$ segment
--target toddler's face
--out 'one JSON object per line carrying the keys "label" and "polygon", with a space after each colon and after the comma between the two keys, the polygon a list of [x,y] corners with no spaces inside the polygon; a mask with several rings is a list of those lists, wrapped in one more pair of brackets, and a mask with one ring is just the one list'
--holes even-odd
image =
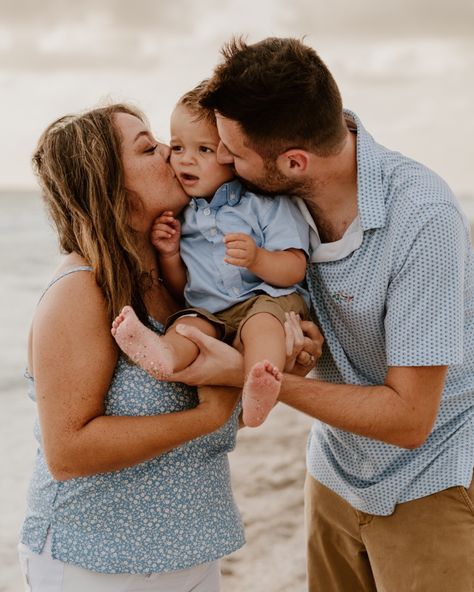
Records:
{"label": "toddler's face", "polygon": [[192,113],[184,106],[178,105],[174,110],[171,117],[171,138],[170,142],[171,150],[170,162],[185,192],[191,197],[212,197],[217,189],[224,183],[232,179],[234,175],[231,165],[222,165],[217,162],[216,156],[219,139],[216,127],[205,119],[196,120],[196,115]]}

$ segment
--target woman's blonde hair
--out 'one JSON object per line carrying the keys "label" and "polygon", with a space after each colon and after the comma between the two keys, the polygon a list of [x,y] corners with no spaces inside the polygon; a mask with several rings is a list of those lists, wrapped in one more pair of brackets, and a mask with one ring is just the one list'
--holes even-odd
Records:
{"label": "woman's blonde hair", "polygon": [[124,104],[113,104],[76,115],[67,115],[56,120],[43,132],[33,157],[33,167],[41,185],[43,198],[50,216],[57,230],[61,250],[66,253],[75,252],[82,256],[93,269],[96,281],[104,295],[110,320],[114,318],[125,304],[131,304],[143,322],[148,320],[142,295],[150,279],[144,271],[136,244],[136,236],[130,225],[131,202],[124,185],[124,177],[121,156],[121,140],[113,116],[118,113],[131,114],[146,123],[144,115],[132,106]]}

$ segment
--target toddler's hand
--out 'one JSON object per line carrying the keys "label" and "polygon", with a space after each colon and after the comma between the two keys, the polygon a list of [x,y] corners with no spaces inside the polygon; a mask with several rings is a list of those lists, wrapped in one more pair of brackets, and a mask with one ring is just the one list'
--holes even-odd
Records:
{"label": "toddler's hand", "polygon": [[176,255],[179,251],[180,232],[181,230],[180,222],[174,217],[171,211],[165,212],[154,221],[150,236],[152,244],[162,256],[168,257]]}
{"label": "toddler's hand", "polygon": [[224,240],[226,247],[226,256],[224,259],[225,262],[233,265],[247,268],[251,267],[256,261],[258,253],[258,248],[253,238],[250,236],[243,233],[230,233],[225,235]]}

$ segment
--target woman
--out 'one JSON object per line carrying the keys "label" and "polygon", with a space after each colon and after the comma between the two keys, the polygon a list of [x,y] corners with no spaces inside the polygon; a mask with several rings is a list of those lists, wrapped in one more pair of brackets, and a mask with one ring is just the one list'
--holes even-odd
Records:
{"label": "woman", "polygon": [[198,392],[181,384],[157,382],[120,355],[110,332],[111,321],[125,304],[131,304],[145,323],[161,334],[164,320],[177,309],[160,278],[149,236],[153,220],[165,210],[177,212],[188,202],[168,163],[169,148],[155,141],[142,114],[127,105],[115,105],[56,120],[43,134],[33,159],[47,207],[66,256],[39,303],[30,331],[28,373],[31,398],[37,402],[39,417],[37,432],[39,446],[20,543],[20,558],[25,576],[32,592],[134,590],[213,592],[219,590],[219,558],[239,548],[244,542],[242,525],[231,492],[227,454],[234,446],[238,422],[237,389],[201,387]]}

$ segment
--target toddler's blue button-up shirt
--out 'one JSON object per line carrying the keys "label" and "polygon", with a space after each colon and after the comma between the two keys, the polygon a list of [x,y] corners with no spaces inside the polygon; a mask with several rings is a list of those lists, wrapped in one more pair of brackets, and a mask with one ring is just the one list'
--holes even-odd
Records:
{"label": "toddler's blue button-up shirt", "polygon": [[223,238],[227,233],[244,233],[251,236],[258,246],[270,251],[300,249],[307,253],[309,248],[309,227],[295,204],[286,196],[269,197],[256,195],[246,190],[237,179],[220,186],[210,202],[202,198],[193,198],[183,214],[181,237],[181,255],[187,269],[187,283],[184,295],[188,306],[203,308],[211,312],[218,312],[263,292],[273,296],[283,296],[297,291],[305,297],[306,293],[300,285],[294,285],[286,288],[276,287],[266,283],[245,268],[232,265],[224,262],[226,250]]}

